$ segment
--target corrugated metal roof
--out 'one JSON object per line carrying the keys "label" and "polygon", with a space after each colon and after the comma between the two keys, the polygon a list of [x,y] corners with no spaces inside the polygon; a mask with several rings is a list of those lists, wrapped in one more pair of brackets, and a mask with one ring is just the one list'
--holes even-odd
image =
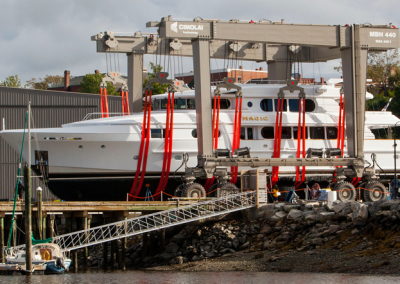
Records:
{"label": "corrugated metal roof", "polygon": [[[96,112],[101,112],[100,107],[101,100],[100,95],[95,94],[91,94],[43,90],[37,90],[17,88],[0,87],[0,111],[1,127],[2,127],[4,117],[6,129],[23,129],[27,105],[31,100],[33,127],[38,128],[42,128],[59,127],[64,124],[81,120],[89,113]],[[14,189],[16,184],[19,160],[19,153],[13,149],[0,137],[0,200],[8,199],[12,199],[14,195]],[[38,178],[33,178],[32,185],[33,188],[32,197],[36,198],[36,188],[39,186],[43,188],[43,195],[45,199],[56,198]],[[119,113],[122,112],[121,97],[109,96],[108,98],[109,112]]]}

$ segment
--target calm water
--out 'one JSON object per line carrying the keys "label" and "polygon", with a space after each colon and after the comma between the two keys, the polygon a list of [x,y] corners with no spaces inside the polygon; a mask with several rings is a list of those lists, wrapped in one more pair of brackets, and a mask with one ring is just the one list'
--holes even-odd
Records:
{"label": "calm water", "polygon": [[244,283],[248,284],[253,283],[266,283],[270,284],[281,283],[310,284],[333,283],[338,284],[342,283],[363,284],[372,284],[400,283],[400,276],[374,276],[339,274],[323,274],[301,273],[281,273],[259,272],[152,272],[132,271],[120,272],[95,272],[75,274],[71,273],[63,275],[44,275],[22,276],[0,276],[0,283],[41,283],[45,284],[82,283],[94,284],[107,283],[113,284],[144,283],[154,283],[179,284],[184,283],[207,284],[227,284]]}

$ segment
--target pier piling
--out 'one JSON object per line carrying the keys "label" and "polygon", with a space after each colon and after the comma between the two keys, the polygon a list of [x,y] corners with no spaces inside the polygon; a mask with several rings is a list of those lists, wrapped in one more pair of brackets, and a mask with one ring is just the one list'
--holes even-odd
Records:
{"label": "pier piling", "polygon": [[3,263],[5,262],[4,253],[4,220],[5,214],[4,212],[0,212],[0,262]]}

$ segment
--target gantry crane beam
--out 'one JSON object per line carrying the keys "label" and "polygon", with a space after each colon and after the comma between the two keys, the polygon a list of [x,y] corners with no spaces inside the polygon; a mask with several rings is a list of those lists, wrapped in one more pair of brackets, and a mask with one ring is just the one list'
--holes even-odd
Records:
{"label": "gantry crane beam", "polygon": [[[213,152],[211,138],[211,89],[205,87],[209,82],[209,76],[203,76],[210,73],[210,41],[215,40],[244,41],[256,43],[265,43],[283,45],[297,45],[313,47],[326,47],[335,52],[340,51],[342,60],[346,110],[346,127],[348,142],[348,153],[351,158],[364,159],[363,143],[364,137],[366,64],[368,51],[385,51],[390,49],[399,48],[399,29],[390,24],[375,26],[369,24],[363,25],[355,24],[350,26],[312,25],[287,24],[283,22],[277,23],[267,22],[251,23],[234,20],[227,22],[216,20],[204,20],[196,17],[193,22],[183,21],[175,21],[169,16],[163,18],[158,22],[148,22],[146,27],[157,27],[160,38],[172,38],[180,40],[188,39],[192,40],[195,81],[196,91],[197,123],[199,162],[200,167],[205,164],[205,159],[212,156]],[[354,166],[357,177],[362,175],[363,167]]]}

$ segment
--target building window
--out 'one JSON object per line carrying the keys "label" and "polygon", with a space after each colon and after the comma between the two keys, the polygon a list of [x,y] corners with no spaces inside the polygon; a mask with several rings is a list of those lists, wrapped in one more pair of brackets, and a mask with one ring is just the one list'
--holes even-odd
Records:
{"label": "building window", "polygon": [[[287,111],[287,100],[285,99],[283,99],[283,107],[282,111]],[[278,99],[274,99],[275,111],[277,111],[278,105]]]}
{"label": "building window", "polygon": [[[298,132],[298,127],[293,127],[293,138],[296,139],[298,138],[297,134],[298,136],[297,130]],[[307,128],[306,126],[305,132],[306,136],[305,134],[306,137],[304,138],[308,139],[308,133]],[[303,131],[301,127],[300,132],[300,139],[302,139]]]}
{"label": "building window", "polygon": [[271,112],[273,111],[272,100],[273,99],[263,99],[260,104],[261,109],[266,112]]}
{"label": "building window", "polygon": [[327,127],[327,139],[337,139],[338,135],[338,132],[337,127]]}
{"label": "building window", "polygon": [[265,139],[274,139],[274,127],[263,127],[261,130],[261,136]]}
{"label": "building window", "polygon": [[238,83],[239,83],[243,82],[241,80],[241,76],[236,77],[238,78]]}
{"label": "building window", "polygon": [[310,138],[313,139],[325,139],[324,128],[325,127],[309,127],[310,134]]}
{"label": "building window", "polygon": [[[298,112],[299,110],[299,99],[289,99],[289,111],[292,112]],[[310,99],[306,99],[305,102],[305,111],[307,112],[311,112],[315,110],[315,105],[314,101]]]}

